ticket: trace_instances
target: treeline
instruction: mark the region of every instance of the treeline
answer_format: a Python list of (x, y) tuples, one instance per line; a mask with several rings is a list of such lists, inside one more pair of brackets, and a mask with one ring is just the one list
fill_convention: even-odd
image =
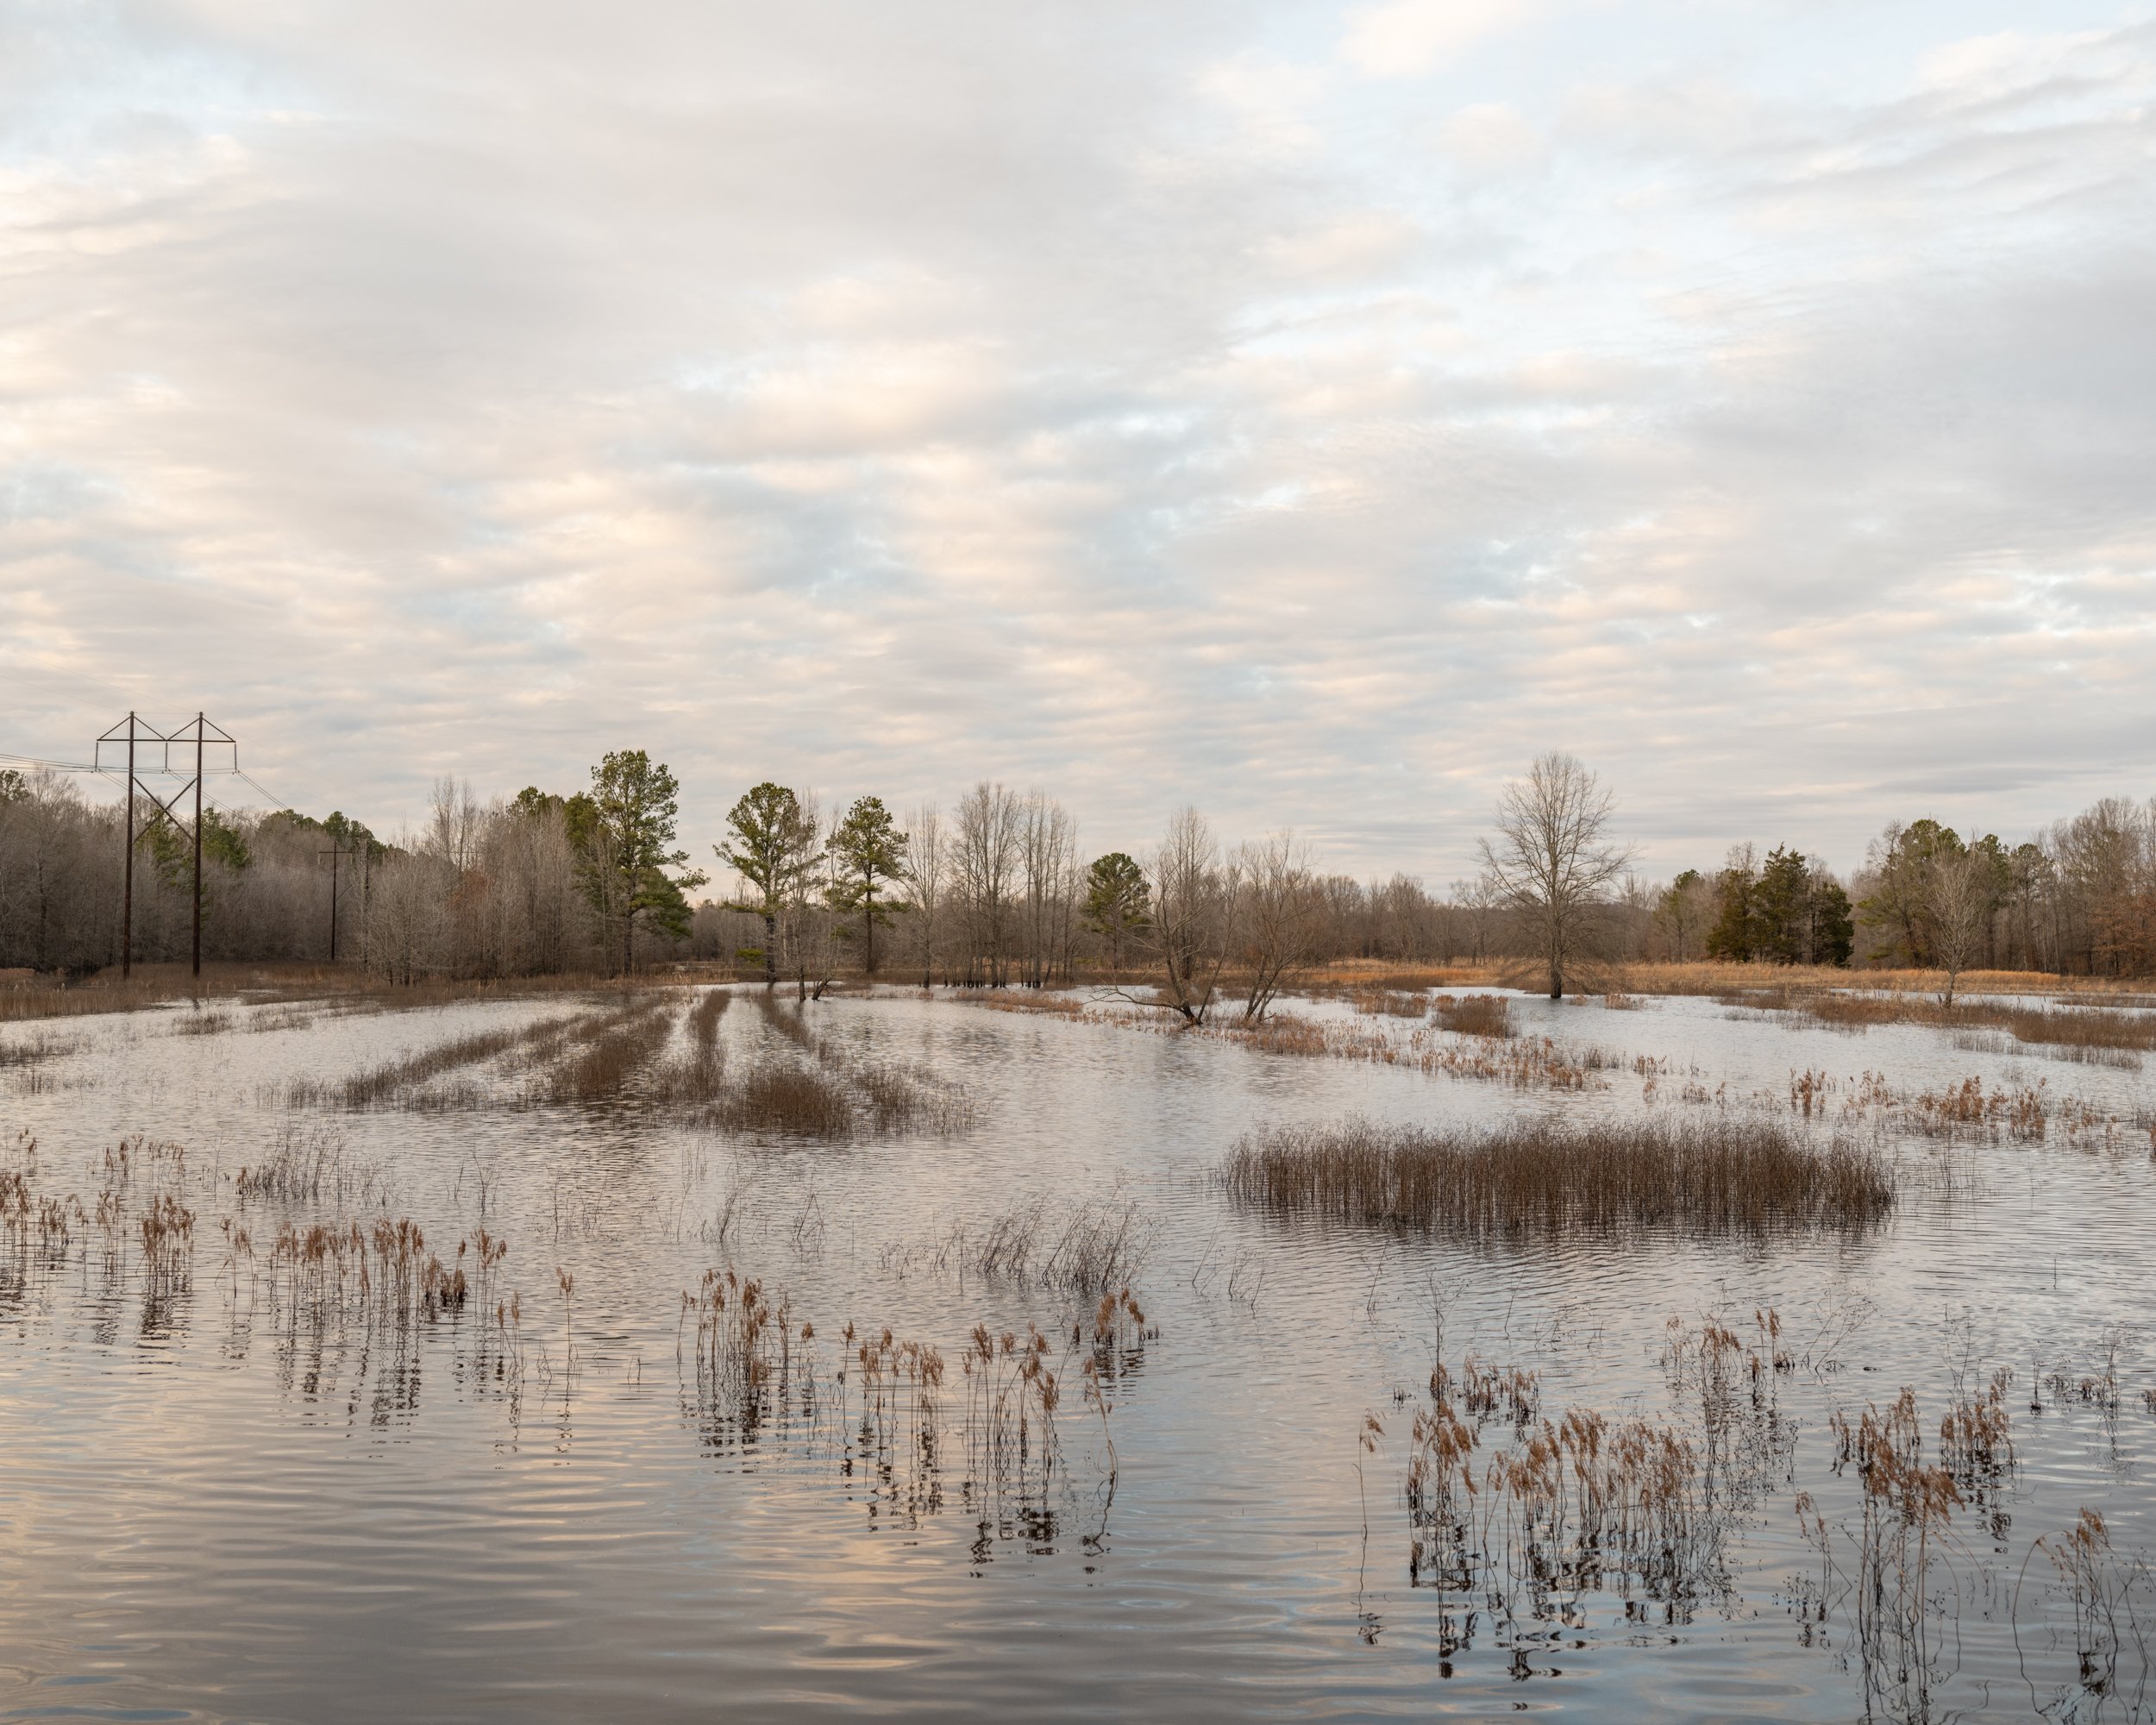
[[(624, 750), (604, 758), (584, 789), (481, 801), (467, 786), (441, 781), (422, 828), (386, 840), (349, 818), (204, 812), (204, 956), (216, 961), (348, 959), (394, 981), (611, 972), (688, 959), (722, 962), (811, 992), (844, 973), (962, 986), (1035, 986), (1125, 977), (1157, 991), (1167, 1009), (1199, 1015), (1225, 998), (1257, 1014), (1296, 969), (1350, 957), (1407, 965), (1531, 957), (1557, 971), (1580, 962), (1694, 959), (2138, 975), (2156, 971), (2156, 805), (2110, 799), (2015, 846), (1925, 820), (1890, 825), (1846, 878), (1792, 848), (1738, 847), (1720, 868), (1650, 883), (1600, 838), (1612, 805), (1592, 775), (1562, 756), (1536, 763), (1551, 814), (1591, 810), (1595, 868), (1538, 880), (1532, 800), (1502, 804), (1484, 869), (1438, 894), (1405, 873), (1369, 881), (1326, 870), (1290, 836), (1230, 846), (1187, 809), (1150, 852), (1087, 855), (1072, 814), (1051, 796), (983, 781), (952, 806), (893, 812), (874, 795), (827, 806), (808, 790), (761, 783), (732, 806), (724, 842), (699, 869), (677, 844), (679, 787), (665, 765)], [(88, 804), (63, 776), (0, 772), (0, 967), (83, 973), (119, 962), (123, 809)], [(185, 959), (191, 929), (191, 844), (145, 800), (138, 806), (133, 950), (140, 961)]]
[(1621, 956), (1639, 958), (1726, 960), (1940, 969), (1990, 969), (2100, 975), (2143, 975), (2156, 972), (2156, 803), (2111, 798), (2012, 847), (1991, 834), (1964, 836), (1932, 819), (1889, 824), (1846, 881), (1795, 850), (1778, 847), (1760, 862), (1752, 844), (1736, 847), (1718, 872), (1684, 871), (1666, 885), (1628, 884), (1612, 907), (1612, 934)]

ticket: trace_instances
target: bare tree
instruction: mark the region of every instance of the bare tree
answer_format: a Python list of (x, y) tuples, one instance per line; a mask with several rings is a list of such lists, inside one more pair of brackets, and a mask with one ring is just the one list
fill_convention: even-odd
[(1946, 986), (1940, 999), (1942, 1006), (1952, 1007), (1959, 975), (1976, 957), (1987, 935), (1992, 908), (1990, 856), (1981, 849), (1972, 846), (1942, 850), (1932, 858), (1926, 871), (1923, 895), (1934, 961), (1946, 974)]
[(906, 818), (910, 843), (906, 856), (906, 880), (911, 893), (909, 920), (921, 966), (924, 990), (931, 987), (945, 909), (950, 872), (950, 840), (937, 806), (933, 803), (912, 810)]
[(1247, 975), (1242, 1016), (1245, 1022), (1260, 1022), (1294, 971), (1309, 962), (1326, 910), (1306, 850), (1288, 831), (1238, 848), (1230, 869), (1235, 952)]
[(1511, 783), (1501, 795), (1495, 814), (1496, 838), (1480, 840), (1480, 854), (1505, 903), (1533, 933), (1538, 954), (1546, 963), (1550, 998), (1562, 999), (1567, 969), (1583, 953), (1604, 913), (1610, 888), (1632, 861), (1629, 850), (1608, 842), (1608, 829), (1615, 807), (1614, 794), (1602, 787), (1595, 774), (1571, 755), (1554, 750), (1535, 760), (1526, 780)]
[(1478, 963), (1487, 958), (1494, 933), (1492, 925), (1504, 901), (1503, 891), (1491, 872), (1485, 869), (1474, 881), (1454, 881), (1450, 892), (1449, 905), (1466, 926), (1470, 957)]
[(1004, 785), (982, 781), (965, 794), (956, 808), (953, 871), (966, 954), (965, 982), (1000, 988), (1006, 982), (1014, 883), (1022, 844), (1020, 799)]
[(1176, 1013), (1191, 1025), (1202, 1025), (1215, 999), (1219, 977), (1225, 963), (1229, 881), (1221, 864), (1218, 844), (1202, 814), (1188, 806), (1175, 816), (1147, 870), (1153, 889), (1152, 920), (1141, 937), (1157, 963), (1163, 983), (1154, 998), (1138, 1002)]
[(1029, 988), (1043, 988), (1055, 965), (1068, 898), (1066, 888), (1076, 848), (1076, 824), (1061, 804), (1037, 790), (1026, 795), (1020, 813), (1020, 852), (1023, 875), (1025, 947), (1023, 982)]
[(1696, 869), (1688, 869), (1679, 873), (1656, 900), (1652, 920), (1664, 935), (1669, 957), (1683, 963), (1696, 957), (1704, 932), (1712, 925), (1714, 909), (1714, 884)]

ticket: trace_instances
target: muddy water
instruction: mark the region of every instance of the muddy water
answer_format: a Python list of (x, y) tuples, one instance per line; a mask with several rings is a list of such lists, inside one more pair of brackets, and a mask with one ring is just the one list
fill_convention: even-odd
[[(558, 1000), (359, 1016), (241, 1007), (201, 1035), (176, 1012), (0, 1031), (57, 1048), (0, 1075), (0, 1158), (33, 1195), (81, 1198), (67, 1240), (0, 1251), (0, 1716), (195, 1719), (620, 1718), (840, 1715), (1299, 1717), (1555, 1711), (1578, 1717), (1847, 1719), (1873, 1710), (1990, 1718), (2130, 1716), (2147, 1662), (2127, 1623), (2094, 1650), (2045, 1553), (2087, 1505), (2107, 1520), (2106, 1575), (2147, 1625), (2156, 1603), (2134, 1559), (2156, 1546), (2156, 1266), (2149, 1074), (1974, 1050), (1915, 1026), (1849, 1034), (1687, 1000), (1626, 1010), (1517, 1001), (1520, 1029), (1613, 1057), (1576, 1089), (1512, 1086), (1401, 1064), (1264, 1054), (1233, 1043), (899, 995), (812, 1006), (812, 1031), (856, 1063), (896, 1062), (964, 1085), (976, 1123), (829, 1144), (693, 1128), (635, 1102), (507, 1107), (519, 1079), (477, 1068), (497, 1104), (426, 1111), (291, 1105), (291, 1080), (337, 1080), (440, 1040), (572, 1011)], [(1789, 1120), (1796, 1073), (1821, 1076), (1814, 1129), (1883, 1133), (1907, 1179), (1894, 1219), (1866, 1237), (1477, 1247), (1238, 1214), (1207, 1176), (1240, 1134), (1262, 1123), (1731, 1109)], [(1745, 1396), (1756, 1465), (1724, 1491), (1727, 1533), (1707, 1585), (1466, 1593), (1410, 1584), (1407, 1443), (1435, 1347), (1538, 1373), (1542, 1408), (1695, 1421), (1697, 1399), (1664, 1369), (1670, 1323), (1719, 1319), (1749, 1339), (1771, 1307), (1794, 1364)], [(2017, 1465), (1956, 1519), (1934, 1568), (1922, 1680), (1867, 1669), (1852, 1582), (1862, 1489), (1829, 1424), (1914, 1388), (1928, 1452), (1951, 1395), (2005, 1367)], [(1057, 1288), (968, 1273), (949, 1242), (1037, 1200), (1051, 1217), (1128, 1208), (1150, 1243), (1134, 1286), (1154, 1334), (1117, 1357), (1106, 1433), (1068, 1340), (1087, 1302)], [(269, 1242), (285, 1225), (410, 1216), (444, 1258), (483, 1225), (510, 1250), (480, 1297), (412, 1322), (302, 1311), (272, 1274)], [(682, 1296), (715, 1264), (758, 1277), (812, 1326), (813, 1390), (745, 1427), (700, 1393)], [(976, 1321), (1051, 1336), (1063, 1388), (1049, 1477), (983, 1506), (962, 1452), (961, 1350)], [(950, 1368), (935, 1466), (862, 1447), (860, 1380), (836, 1380), (844, 1325), (935, 1345)], [(2040, 1088), (2042, 1140), (1971, 1126), (1946, 1147), (1905, 1103), (1977, 1076), (1987, 1093)], [(331, 1170), (313, 1198), (243, 1197), (238, 1177), (297, 1144)], [(795, 1049), (744, 999), (719, 1021), (730, 1073)], [(185, 1260), (146, 1256), (139, 1215), (161, 1193), (195, 1213)], [(1799, 1490), (1827, 1518), (1829, 1562), (1798, 1534)], [(1405, 1020), (1357, 1019), (1397, 1039), (1449, 1040)], [(104, 1192), (130, 1208), (110, 1227), (91, 1214)], [(135, 1139), (124, 1182), (105, 1157)]]

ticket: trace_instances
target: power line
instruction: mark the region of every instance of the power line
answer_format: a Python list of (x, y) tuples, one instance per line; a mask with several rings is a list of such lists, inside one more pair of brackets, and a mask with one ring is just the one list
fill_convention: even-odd
[(103, 769), (89, 763), (60, 762), (0, 751), (0, 762), (9, 762), (51, 770), (73, 772), (99, 772)]

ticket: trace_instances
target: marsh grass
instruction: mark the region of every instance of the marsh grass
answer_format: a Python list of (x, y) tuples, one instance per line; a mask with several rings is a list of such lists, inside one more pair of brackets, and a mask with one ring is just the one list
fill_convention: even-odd
[(1270, 1127), (1243, 1139), (1219, 1171), (1232, 1201), (1286, 1215), (1306, 1215), (1355, 1225), (1413, 1226), (1475, 1239), (1664, 1232), (1697, 1235), (1764, 1233), (1781, 1230), (1863, 1230), (1884, 1219), (1895, 1200), (1893, 1169), (1877, 1151), (1840, 1137), (1822, 1146), (1779, 1124), (1717, 1117), (1615, 1122), (1519, 1121), (1485, 1133), (1386, 1126), (1356, 1118), (1334, 1127)]
[(720, 1020), (732, 1002), (731, 992), (714, 987), (700, 994), (686, 1017), (686, 1045), (681, 1055), (664, 1063), (655, 1076), (651, 1096), (655, 1106), (704, 1107), (718, 1103), (724, 1096), (725, 1062), (718, 1039)]
[(551, 1063), (575, 1038), (597, 1032), (619, 1013), (591, 1013), (478, 1032), (442, 1040), (340, 1081), (298, 1079), (285, 1085), (282, 1096), (290, 1107), (338, 1107), (354, 1111), (396, 1107), (419, 1108), (477, 1106), (483, 1095), (475, 1088), (429, 1093), (427, 1088), (441, 1077), (511, 1056), (522, 1057), (515, 1064)]
[(2142, 1052), (2156, 1049), (2156, 1014), (2122, 1006), (2079, 1003), (2053, 1006), (1964, 998), (1948, 1007), (1935, 998), (1910, 994), (1803, 989), (1782, 985), (1727, 990), (1717, 996), (1727, 1007), (1782, 1013), (1792, 1019), (1859, 1033), (1877, 1026), (1908, 1024), (1947, 1031), (1957, 1046), (1987, 1051), (2009, 1051), (2018, 1047), (2055, 1059), (2140, 1070)]
[(890, 1245), (882, 1254), (882, 1268), (899, 1277), (923, 1271), (994, 1283), (1034, 1286), (1090, 1302), (1127, 1292), (1138, 1280), (1155, 1247), (1157, 1226), (1132, 1199), (1112, 1198), (1068, 1201), (1038, 1198), (1009, 1209), (956, 1220), (926, 1240)]
[(1419, 991), (1406, 991), (1381, 988), (1354, 990), (1349, 996), (1350, 1001), (1357, 1014), (1368, 1016), (1385, 1016), (1419, 1019), (1429, 1015), (1431, 1006), (1429, 998)]
[(717, 1110), (719, 1122), (730, 1130), (840, 1140), (853, 1135), (858, 1111), (845, 1088), (820, 1073), (791, 1059), (772, 1058), (761, 1062), (728, 1088)]
[(72, 1055), (85, 1045), (85, 1038), (50, 1031), (38, 1031), (0, 1040), (0, 1071), (32, 1069), (47, 1061)]
[(1493, 1038), (1507, 1038), (1514, 1034), (1510, 1019), (1510, 1003), (1507, 997), (1483, 994), (1456, 997), (1447, 994), (1437, 996), (1432, 1006), (1432, 1015), (1448, 1032)]
[(546, 1101), (555, 1105), (596, 1105), (622, 1101), (630, 1081), (652, 1061), (670, 1035), (674, 1025), (666, 1002), (655, 1000), (634, 1003), (584, 1046), (561, 1061), (548, 1076), (542, 1089)]

